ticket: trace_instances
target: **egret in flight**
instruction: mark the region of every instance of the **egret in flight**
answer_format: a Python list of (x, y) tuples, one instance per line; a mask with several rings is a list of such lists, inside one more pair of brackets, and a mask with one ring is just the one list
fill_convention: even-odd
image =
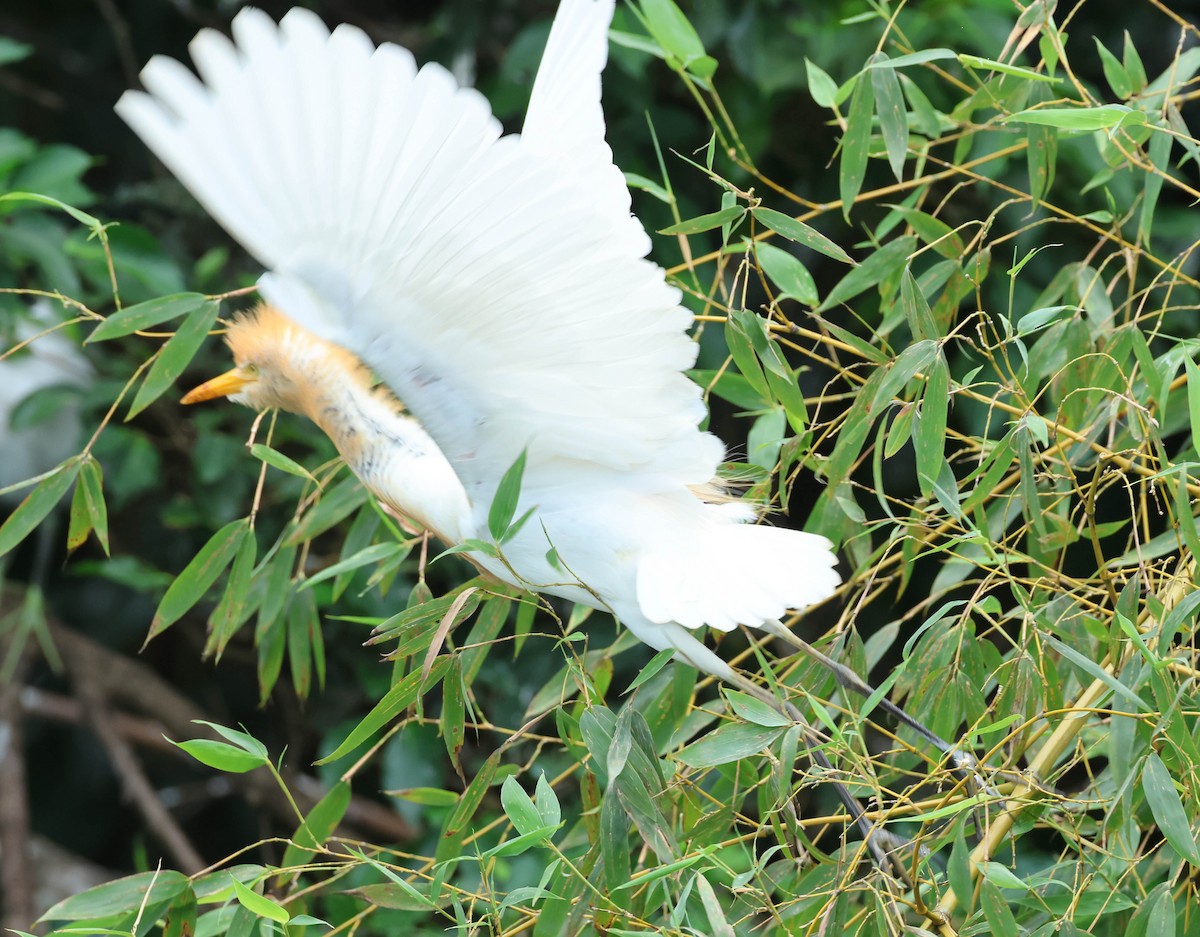
[(331, 32), (309, 11), (293, 8), (277, 25), (263, 11), (245, 8), (232, 21), (233, 40), (206, 29), (189, 46), (199, 77), (177, 61), (156, 56), (141, 74), (146, 92), (126, 92), (116, 110), (227, 230), (268, 270), (257, 284), (266, 305), (231, 324), (227, 336), (236, 367), (188, 395), (188, 402), (222, 396), (258, 409), (277, 407), (305, 415), (329, 435), (354, 473), (381, 502), (452, 544), (492, 540), (487, 518), (501, 478), (524, 455), (518, 511), (530, 519), (496, 551), (469, 551), (470, 560), (500, 580), (609, 611), (644, 643), (740, 687), (757, 690), (696, 637), (705, 626), (727, 631), (743, 625), (790, 637), (780, 617), (829, 597), (840, 583), (830, 542), (817, 535), (759, 524), (760, 506), (732, 497), (716, 476), (726, 450), (715, 436), (698, 428), (706, 412), (700, 389), (684, 374), (696, 358), (691, 315), (659, 266), (647, 259), (651, 241), (631, 210), (630, 193), (605, 141), (600, 85), (614, 0), (563, 0), (552, 27), (521, 134), (504, 135), (484, 98), (434, 63), (417, 68), (410, 53), (344, 24)]
[(684, 373), (697, 357), (689, 313), (659, 266), (646, 259), (651, 241), (631, 211), (629, 191), (605, 140), (599, 90), (613, 0), (564, 0), (554, 22), (521, 133), (504, 136), (485, 99), (434, 63), (418, 68), (409, 52), (389, 43), (375, 48), (362, 31), (344, 24), (330, 33), (314, 13), (294, 8), (277, 25), (259, 9), (245, 8), (232, 21), (233, 42), (211, 29), (200, 32), (189, 47), (200, 78), (172, 58), (154, 57), (141, 74), (146, 92), (126, 92), (116, 110), (213, 215), (269, 270), (258, 283), (267, 305), (233, 323), (227, 335), (236, 368), (192, 393), (191, 401), (222, 395), (258, 409), (277, 407), (307, 416), (329, 435), (352, 470), (381, 502), (451, 543), (491, 539), (487, 517), (500, 480), (523, 452), (525, 459), (517, 516), (534, 513), (496, 557), (475, 551), (469, 558), (500, 580), (610, 611), (640, 639), (720, 678), (733, 673), (696, 635), (698, 628), (760, 627), (831, 595), (839, 582), (829, 541), (813, 534), (756, 524), (758, 506), (728, 497), (716, 474), (726, 452), (717, 437), (698, 428), (706, 413), (700, 390)]

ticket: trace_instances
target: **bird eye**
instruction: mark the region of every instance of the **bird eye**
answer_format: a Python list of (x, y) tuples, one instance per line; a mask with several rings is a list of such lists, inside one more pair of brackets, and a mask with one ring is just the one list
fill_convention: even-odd
[(246, 363), (240, 366), (240, 369), (246, 377), (257, 378), (259, 373), (259, 368), (257, 365), (250, 363)]

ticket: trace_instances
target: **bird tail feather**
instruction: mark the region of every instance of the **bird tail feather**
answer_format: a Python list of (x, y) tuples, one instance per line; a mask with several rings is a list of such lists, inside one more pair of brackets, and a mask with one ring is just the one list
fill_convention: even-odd
[(762, 628), (784, 616), (789, 609), (800, 609), (829, 597), (841, 581), (834, 568), (837, 559), (827, 538), (801, 531), (737, 522), (717, 506), (703, 506), (702, 513), (691, 512), (693, 521), (668, 541), (647, 551), (637, 569), (637, 597), (642, 613), (654, 623), (674, 622), (693, 629), (706, 625), (728, 632), (739, 625)]

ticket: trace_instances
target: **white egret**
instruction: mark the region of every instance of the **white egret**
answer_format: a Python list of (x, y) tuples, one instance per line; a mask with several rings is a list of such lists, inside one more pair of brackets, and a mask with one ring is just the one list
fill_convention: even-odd
[[(204, 29), (189, 47), (201, 80), (177, 61), (156, 56), (141, 74), (147, 93), (126, 92), (117, 111), (230, 233), (269, 270), (258, 283), (267, 307), (233, 323), (228, 334), (236, 368), (192, 393), (191, 400), (223, 395), (256, 408), (278, 407), (308, 416), (332, 438), (353, 471), (382, 502), (452, 543), (491, 539), (487, 518), (501, 478), (523, 452), (526, 459), (517, 516), (531, 509), (532, 517), (495, 557), (476, 550), (470, 559), (501, 580), (608, 610), (645, 643), (743, 688), (756, 689), (696, 638), (702, 625), (728, 631), (742, 624), (792, 637), (778, 622), (783, 614), (827, 598), (840, 583), (829, 542), (821, 536), (758, 524), (758, 506), (728, 497), (716, 477), (725, 447), (697, 426), (706, 414), (699, 388), (683, 374), (696, 358), (689, 313), (659, 267), (645, 258), (651, 245), (605, 139), (599, 88), (614, 0), (563, 0), (553, 25), (521, 134), (504, 136), (485, 99), (433, 63), (418, 69), (408, 51), (387, 43), (376, 48), (360, 30), (343, 24), (330, 33), (314, 13), (294, 8), (277, 25), (261, 11), (246, 8), (232, 20), (233, 40)], [(383, 380), (376, 390), (365, 364)]]
[[(315, 14), (294, 8), (277, 25), (260, 10), (243, 9), (232, 22), (233, 42), (211, 29), (200, 32), (189, 48), (204, 84), (175, 60), (155, 56), (141, 74), (147, 93), (127, 92), (116, 109), (213, 215), (269, 270), (258, 284), (269, 309), (234, 323), (228, 335), (237, 368), (202, 391), (260, 408), (279, 407), (309, 416), (331, 437), (356, 475), (385, 503), (451, 542), (490, 538), (486, 518), (500, 479), (522, 452), (527, 453), (518, 514), (533, 506), (535, 514), (503, 549), (503, 561), (477, 552), (470, 558), (502, 580), (609, 610), (644, 642), (721, 677), (731, 669), (694, 636), (697, 628), (759, 627), (830, 595), (839, 582), (828, 540), (806, 533), (755, 524), (756, 506), (724, 497), (715, 479), (725, 448), (697, 426), (705, 415), (700, 389), (684, 375), (698, 348), (686, 333), (692, 319), (659, 267), (644, 258), (651, 246), (605, 140), (599, 90), (613, 0), (565, 0), (556, 17), (521, 134), (504, 136), (485, 99), (433, 63), (418, 69), (408, 51), (387, 43), (375, 49), (362, 31), (344, 24), (330, 34)], [(417, 419), (401, 414), (386, 392), (375, 392), (362, 361)]]

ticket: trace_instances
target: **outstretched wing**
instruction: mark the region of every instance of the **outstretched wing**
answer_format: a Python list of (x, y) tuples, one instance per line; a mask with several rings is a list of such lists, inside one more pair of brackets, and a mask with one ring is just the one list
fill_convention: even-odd
[(277, 25), (259, 10), (245, 9), (233, 20), (233, 41), (206, 29), (190, 45), (202, 82), (175, 60), (155, 57), (142, 73), (147, 93), (127, 92), (117, 110), (228, 231), (269, 269), (259, 285), (266, 298), (307, 328), (354, 351), (392, 387), (442, 448), (474, 497), (485, 497), (521, 451), (527, 449), (526, 486), (554, 485), (566, 467), (642, 474), (671, 484), (708, 482), (723, 453), (718, 439), (696, 428), (704, 412), (698, 389), (681, 373), (694, 362), (695, 346), (685, 332), (691, 320), (660, 268), (645, 259), (649, 239), (629, 211), (629, 197), (604, 141), (598, 90), (612, 0), (565, 0), (554, 26), (533, 97), (525, 136), (504, 137), (484, 98), (433, 64), (417, 69), (409, 52), (387, 43), (375, 49), (361, 30), (341, 25), (331, 35), (315, 15), (295, 8)]

